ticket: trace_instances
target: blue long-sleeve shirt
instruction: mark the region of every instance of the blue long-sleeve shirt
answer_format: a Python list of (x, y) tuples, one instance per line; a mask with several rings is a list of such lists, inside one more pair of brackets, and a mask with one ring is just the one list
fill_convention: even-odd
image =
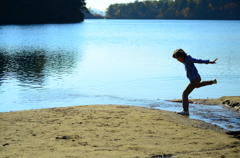
[(184, 64), (187, 76), (187, 77), (190, 81), (194, 81), (195, 80), (199, 77), (200, 77), (200, 76), (197, 69), (196, 68), (194, 64), (195, 63), (203, 63), (208, 64), (209, 62), (209, 60), (196, 59), (192, 58), (189, 54), (184, 61), (183, 64)]

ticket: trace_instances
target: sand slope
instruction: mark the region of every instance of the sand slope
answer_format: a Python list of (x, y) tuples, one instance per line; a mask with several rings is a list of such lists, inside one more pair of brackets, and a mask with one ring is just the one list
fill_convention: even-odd
[(82, 106), (33, 110), (4, 113), (0, 113), (0, 157), (3, 158), (32, 158), (96, 158), (127, 158), (166, 157), (182, 157), (205, 158), (210, 157), (235, 158), (240, 156), (240, 140), (232, 137), (221, 132), (220, 128), (199, 121), (187, 119), (188, 117), (177, 115), (174, 113), (140, 107), (115, 105), (95, 105), (93, 106)]

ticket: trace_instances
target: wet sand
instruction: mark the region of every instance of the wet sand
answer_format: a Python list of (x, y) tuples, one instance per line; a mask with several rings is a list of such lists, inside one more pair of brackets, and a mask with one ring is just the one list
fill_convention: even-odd
[(240, 142), (238, 134), (234, 133), (226, 134), (226, 131), (214, 125), (208, 124), (201, 121), (192, 120), (185, 116), (178, 115), (172, 112), (170, 112), (135, 106), (113, 105), (90, 105), (88, 106), (81, 106), (32, 110), (3, 113), (0, 113), (0, 157), (7, 158), (29, 157), (48, 158), (87, 158), (91, 157), (106, 158), (130, 158), (137, 157), (142, 158), (159, 157), (189, 157), (196, 158), (219, 157), (234, 158), (239, 157), (240, 149)]
[[(223, 96), (223, 97), (215, 99), (216, 98), (204, 99), (189, 99), (189, 102), (192, 103), (198, 104), (211, 105), (223, 105), (234, 109), (235, 110), (240, 112), (240, 96)], [(177, 102), (182, 102), (182, 100), (180, 99), (174, 99), (172, 100), (168, 100), (166, 101)]]

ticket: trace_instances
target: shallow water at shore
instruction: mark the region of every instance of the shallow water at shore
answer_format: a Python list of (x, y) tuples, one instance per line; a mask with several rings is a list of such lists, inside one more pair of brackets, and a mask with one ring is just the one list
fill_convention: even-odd
[[(156, 109), (169, 111), (174, 112), (181, 111), (182, 107), (181, 103), (169, 102), (170, 101), (160, 100), (142, 99), (138, 99), (122, 98), (111, 96), (103, 96), (99, 95), (95, 96), (87, 96), (73, 95), (65, 99), (66, 102), (69, 101), (74, 105), (90, 105), (88, 100), (91, 100), (91, 105), (127, 105), (138, 106)], [(230, 108), (220, 105), (210, 105), (194, 104), (190, 104), (190, 116), (182, 116), (190, 119), (194, 119), (203, 121), (209, 123), (214, 124), (226, 130), (233, 131), (240, 131), (240, 113)], [(46, 106), (41, 107), (43, 108), (60, 107), (67, 107), (66, 103), (62, 103), (62, 102), (55, 100), (56, 101), (50, 105), (52, 106), (47, 106), (48, 102), (46, 101), (40, 100), (42, 98), (37, 98), (39, 99), (39, 104), (45, 102)], [(22, 110), (19, 104), (19, 109), (16, 109), (16, 107), (10, 107), (5, 111), (13, 111)], [(29, 107), (29, 109), (34, 109), (34, 106), (29, 101), (28, 104), (25, 104), (26, 107)], [(38, 105), (36, 105), (35, 109), (38, 109)], [(83, 104), (79, 104), (80, 101)]]
[[(190, 115), (186, 117), (188, 117), (191, 119), (195, 119), (203, 121), (209, 123), (214, 124), (224, 129), (231, 131), (240, 131), (240, 113), (230, 108), (226, 107), (222, 105), (210, 105), (194, 104), (190, 104)], [(163, 104), (158, 106), (158, 105), (153, 108), (170, 111), (174, 112), (182, 110), (181, 103), (172, 103), (164, 102)]]

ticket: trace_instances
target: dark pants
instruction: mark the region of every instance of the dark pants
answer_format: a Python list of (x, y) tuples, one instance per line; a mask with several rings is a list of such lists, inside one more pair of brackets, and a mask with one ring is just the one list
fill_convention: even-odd
[(190, 82), (187, 86), (183, 92), (182, 97), (182, 101), (183, 111), (189, 111), (189, 105), (188, 96), (195, 88), (199, 88), (205, 86), (214, 84), (213, 83), (213, 81), (202, 81), (201, 83), (201, 77), (200, 77), (195, 80)]

